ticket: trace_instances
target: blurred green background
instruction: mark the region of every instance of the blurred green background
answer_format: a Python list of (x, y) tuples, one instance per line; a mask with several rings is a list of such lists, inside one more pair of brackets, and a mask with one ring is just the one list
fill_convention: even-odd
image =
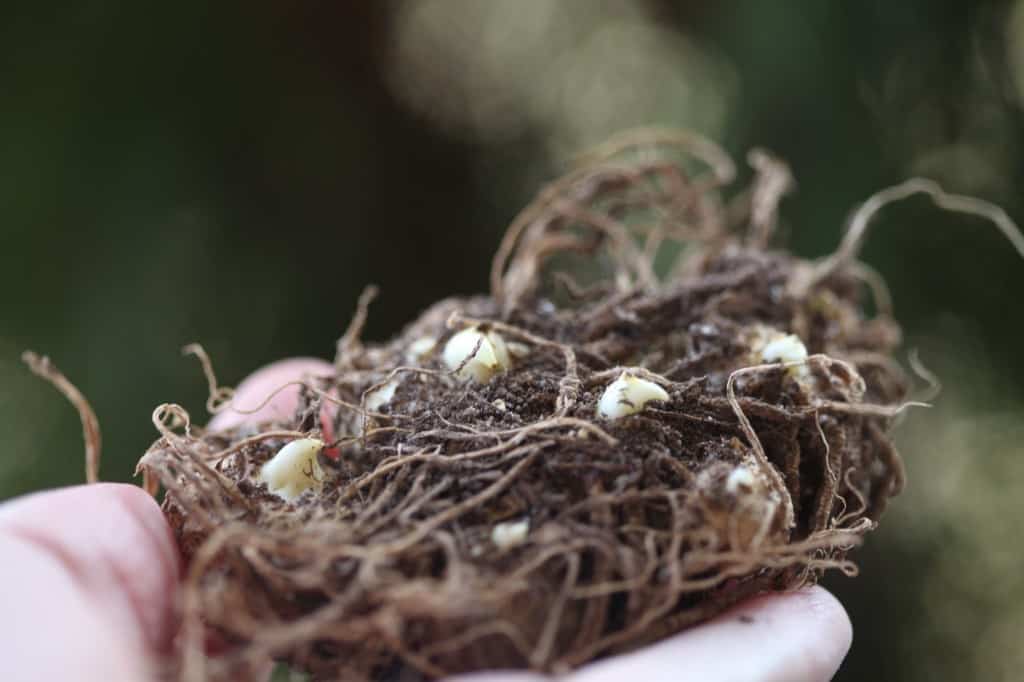
[[(544, 180), (558, 173), (568, 155), (622, 127), (651, 123), (692, 127), (719, 140), (740, 159), (755, 144), (769, 148), (790, 162), (800, 187), (784, 205), (784, 230), (797, 254), (818, 257), (834, 248), (850, 209), (877, 189), (918, 173), (998, 203), (1024, 219), (1024, 2), (865, 1), (861, 2), (617, 2), (601, 0), (434, 0), (368, 3), (247, 3), (243, 9), (196, 1), (160, 4), (86, 0), (61, 10), (29, 2), (5, 9), (0, 41), (0, 498), (82, 480), (80, 431), (75, 411), (17, 361), (24, 347), (49, 354), (93, 401), (105, 434), (104, 479), (128, 480), (135, 461), (155, 436), (148, 419), (155, 404), (174, 400), (200, 415), (206, 392), (197, 364), (178, 351), (188, 341), (204, 342), (223, 380), (232, 384), (264, 362), (291, 355), (330, 355), (363, 284), (377, 282), (384, 292), (371, 311), (367, 337), (382, 340), (437, 297), (483, 290), (491, 253), (504, 227)], [(1024, 665), (1024, 576), (1017, 520), (1024, 514), (1024, 357), (1018, 296), (1024, 295), (1024, 265), (995, 231), (980, 221), (939, 213), (922, 199), (885, 211), (868, 241), (864, 257), (889, 279), (907, 341), (947, 385), (934, 410), (914, 412), (898, 435), (909, 465), (909, 487), (859, 554), (862, 577), (828, 579), (852, 613), (856, 642), (838, 680), (1017, 680)]]

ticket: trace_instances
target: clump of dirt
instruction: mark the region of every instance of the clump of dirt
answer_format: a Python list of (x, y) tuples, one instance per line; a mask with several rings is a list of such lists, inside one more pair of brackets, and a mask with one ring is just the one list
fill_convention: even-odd
[[(868, 218), (883, 204), (916, 190), (956, 203), (924, 180), (876, 198), (855, 215), (847, 239), (833, 257), (813, 263), (769, 247), (779, 201), (792, 183), (784, 164), (760, 151), (752, 155), (753, 182), (726, 202), (722, 191), (734, 178), (733, 162), (713, 144), (691, 135), (644, 131), (611, 141), (540, 193), (510, 227), (495, 258), (489, 295), (440, 301), (387, 344), (363, 344), (359, 335), (371, 296), (364, 296), (352, 326), (339, 342), (334, 373), (302, 380), (300, 408), (287, 418), (215, 432), (194, 427), (182, 407), (162, 404), (153, 415), (161, 436), (139, 462), (150, 489), (165, 488), (164, 506), (188, 563), (178, 675), (184, 679), (243, 679), (269, 659), (286, 662), (320, 680), (409, 680), (491, 668), (524, 668), (557, 672), (664, 637), (701, 621), (760, 591), (792, 589), (815, 581), (827, 568), (856, 573), (846, 554), (870, 531), (905, 480), (901, 461), (888, 435), (904, 408), (910, 382), (892, 356), (901, 339), (882, 280), (855, 258)], [(307, 491), (289, 501), (267, 490), (260, 468), (288, 443), (309, 436), (327, 441)], [(446, 343), (467, 327), (505, 346), (507, 358), (486, 381), (463, 377), (466, 363), (445, 363)], [(598, 413), (602, 394), (623, 372), (660, 386), (668, 398), (632, 406), (634, 413), (612, 420)], [(208, 363), (212, 412), (231, 408), (231, 392), (218, 388)], [(218, 656), (203, 653), (216, 640)]]

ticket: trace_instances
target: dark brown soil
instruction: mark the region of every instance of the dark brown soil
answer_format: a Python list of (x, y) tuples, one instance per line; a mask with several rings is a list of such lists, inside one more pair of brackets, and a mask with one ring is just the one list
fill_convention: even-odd
[[(693, 625), (760, 591), (792, 589), (813, 582), (829, 567), (855, 573), (847, 554), (874, 525), (903, 482), (903, 469), (887, 433), (902, 409), (909, 382), (892, 358), (901, 337), (880, 282), (849, 253), (815, 264), (768, 247), (789, 171), (765, 154), (751, 156), (757, 174), (751, 187), (725, 202), (721, 190), (733, 177), (732, 163), (718, 148), (697, 138), (648, 132), (614, 141), (544, 191), (512, 225), (496, 257), (489, 296), (441, 301), (385, 345), (365, 345), (358, 339), (369, 296), (339, 346), (335, 375), (305, 380), (302, 407), (289, 418), (213, 434), (192, 426), (181, 407), (164, 404), (153, 416), (162, 436), (139, 462), (151, 488), (158, 482), (167, 490), (164, 506), (188, 561), (181, 652), (173, 673), (184, 679), (240, 679), (270, 656), (325, 680), (436, 678), (451, 673), (499, 667), (560, 671), (638, 646)], [(324, 485), (288, 504), (260, 482), (260, 466), (289, 441), (307, 434), (332, 440), (337, 459), (320, 455)], [(500, 335), (513, 349), (512, 367), (482, 384), (457, 378), (439, 356), (455, 332), (474, 325)], [(614, 422), (596, 416), (600, 394), (628, 366), (666, 388), (670, 398)], [(795, 333), (811, 355), (802, 367), (765, 363), (758, 353), (765, 338)], [(496, 524), (524, 520), (530, 529), (521, 543), (502, 547), (491, 537)], [(397, 380), (394, 398), (374, 411), (364, 408), (370, 387)], [(423, 337), (437, 340), (434, 350), (420, 357), (411, 351)], [(208, 659), (203, 648), (212, 638), (222, 642), (223, 654)], [(211, 409), (230, 409), (230, 394), (221, 390)]]

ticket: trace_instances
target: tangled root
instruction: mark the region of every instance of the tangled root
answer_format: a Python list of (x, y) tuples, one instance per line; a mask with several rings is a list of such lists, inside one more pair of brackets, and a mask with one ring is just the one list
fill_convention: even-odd
[[(788, 168), (764, 153), (751, 156), (757, 175), (752, 190), (726, 203), (719, 192), (735, 173), (729, 156), (704, 139), (650, 131), (612, 141), (548, 188), (513, 222), (495, 258), (489, 296), (441, 301), (386, 345), (365, 345), (358, 339), (373, 291), (363, 296), (354, 324), (339, 342), (334, 374), (301, 380), (301, 405), (287, 418), (215, 432), (194, 428), (182, 407), (162, 404), (153, 416), (161, 436), (140, 461), (139, 469), (166, 489), (164, 508), (188, 562), (180, 653), (171, 673), (186, 680), (243, 679), (268, 659), (287, 662), (318, 680), (408, 680), (492, 668), (564, 671), (601, 656), (625, 651), (693, 625), (760, 591), (792, 589), (815, 581), (828, 568), (857, 572), (847, 557), (904, 484), (903, 467), (887, 433), (904, 408), (909, 381), (892, 358), (901, 333), (884, 305), (871, 320), (861, 310), (866, 290), (887, 297), (881, 279), (867, 277), (852, 247), (822, 265), (768, 249), (779, 201), (791, 184)], [(270, 493), (260, 479), (259, 468), (289, 441), (310, 435), (328, 441), (319, 484), (290, 503)], [(513, 366), (484, 384), (458, 379), (439, 352), (454, 333), (470, 324), (500, 334), (509, 345)], [(596, 416), (601, 391), (626, 368), (662, 386), (670, 397), (614, 422)], [(759, 353), (767, 338), (795, 333), (810, 352), (805, 361), (766, 363)], [(212, 409), (230, 409), (231, 393), (219, 386), (203, 353)], [(387, 385), (390, 401), (370, 399)]]

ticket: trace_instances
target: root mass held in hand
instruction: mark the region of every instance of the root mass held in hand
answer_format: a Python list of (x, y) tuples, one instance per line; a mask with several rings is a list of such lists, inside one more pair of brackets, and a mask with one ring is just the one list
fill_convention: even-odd
[[(829, 567), (854, 574), (848, 555), (903, 486), (903, 468), (888, 433), (904, 409), (909, 381), (892, 356), (901, 339), (880, 280), (856, 260), (856, 248), (815, 264), (769, 248), (779, 201), (791, 183), (788, 168), (764, 153), (755, 154), (752, 189), (723, 197), (735, 171), (727, 155), (707, 141), (688, 135), (643, 130), (611, 141), (541, 192), (510, 227), (496, 255), (489, 296), (442, 300), (384, 345), (364, 344), (359, 336), (373, 292), (364, 295), (329, 376), (304, 377), (299, 408), (292, 415), (217, 432), (199, 429), (180, 406), (163, 404), (153, 416), (161, 436), (140, 461), (140, 470), (166, 490), (164, 507), (188, 562), (177, 675), (185, 679), (243, 679), (270, 656), (323, 680), (409, 680), (498, 667), (562, 672), (598, 657), (626, 651), (691, 626), (758, 592), (793, 588), (813, 582)], [(264, 463), (299, 437), (324, 441), (303, 493), (288, 500), (272, 493), (260, 476)], [(604, 391), (625, 376), (643, 389), (642, 400), (624, 409), (598, 410)], [(214, 410), (235, 409), (200, 348), (190, 348), (204, 360)], [(216, 657), (203, 653), (211, 639), (220, 643)], [(631, 383), (614, 386), (628, 403)]]

